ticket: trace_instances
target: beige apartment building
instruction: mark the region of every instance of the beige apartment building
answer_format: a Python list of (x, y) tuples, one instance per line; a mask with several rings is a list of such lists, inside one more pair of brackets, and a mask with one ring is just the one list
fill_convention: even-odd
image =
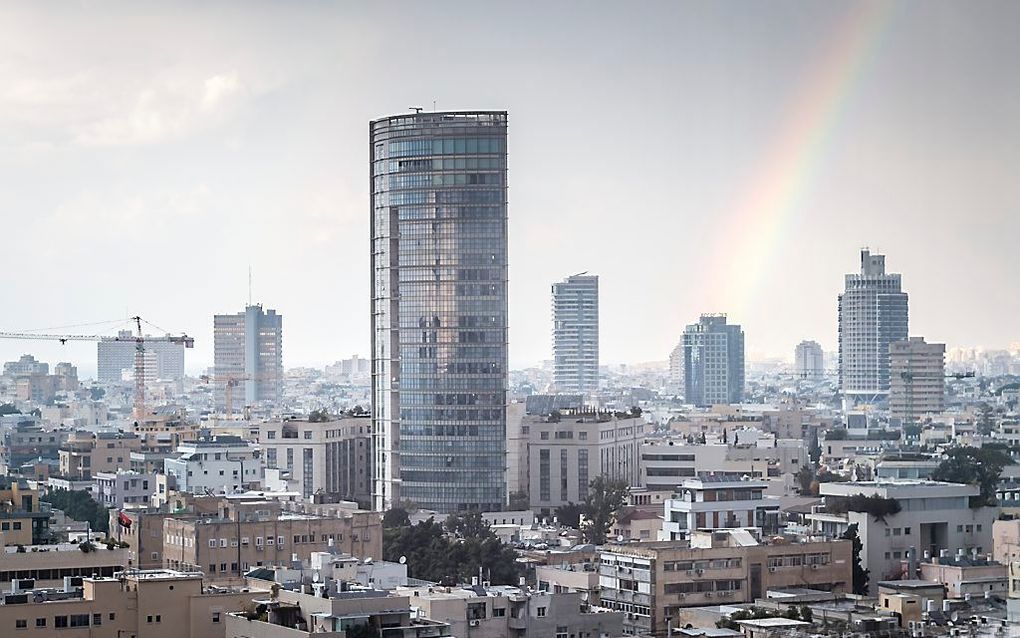
[(359, 510), (337, 510), (330, 516), (282, 510), (279, 503), (261, 500), (235, 503), (224, 498), (216, 514), (205, 515), (170, 515), (163, 520), (162, 551), (164, 566), (173, 569), (204, 572), (210, 582), (238, 582), (249, 569), (265, 565), (282, 565), (291, 561), (293, 556), (306, 557), (312, 552), (337, 551), (361, 558), (382, 558), (382, 530), (380, 514)]
[(927, 414), (939, 414), (944, 410), (945, 384), (945, 366), (944, 362), (945, 344), (937, 343), (926, 343), (922, 337), (912, 337), (907, 340), (894, 342), (889, 345), (890, 369), (889, 407), (891, 416), (909, 422), (918, 420)]
[(62, 587), (66, 578), (78, 578), (96, 576), (110, 577), (130, 566), (130, 553), (128, 549), (116, 547), (111, 549), (97, 542), (95, 551), (83, 552), (76, 543), (61, 543), (57, 544), (24, 546), (21, 552), (17, 546), (0, 546), (0, 584), (13, 588), (15, 580), (22, 582), (31, 582), (31, 587)]
[(587, 496), (588, 484), (598, 476), (626, 481), (629, 485), (638, 485), (640, 480), (640, 450), (647, 426), (642, 418), (620, 418), (609, 412), (585, 412), (564, 410), (559, 416), (547, 417), (525, 415), (508, 440), (508, 456), (518, 460), (524, 467), (510, 467), (510, 475), (524, 474), (523, 484), (529, 495), (531, 509), (541, 516), (549, 516), (560, 505), (583, 502)]
[(843, 593), (852, 590), (852, 545), (850, 541), (795, 542), (779, 539), (768, 541), (755, 538), (748, 529), (693, 532), (689, 542), (670, 541), (608, 545), (599, 550), (601, 605), (628, 614), (623, 624), (628, 633), (650, 632), (659, 635), (667, 635), (671, 623), (685, 607), (752, 602), (772, 589), (807, 588)]
[(300, 492), (305, 499), (317, 494), (356, 502), (367, 505), (370, 501), (371, 485), (371, 417), (366, 415), (362, 417), (345, 416), (334, 420), (318, 422), (303, 420), (271, 421), (259, 424), (257, 438), (262, 450), (267, 470), (279, 469), (286, 472), (286, 490)]
[(141, 439), (135, 434), (116, 432), (107, 432), (96, 434), (89, 432), (79, 431), (72, 434), (59, 449), (59, 464), (61, 476), (72, 479), (90, 479), (93, 472), (116, 472), (118, 468), (129, 469), (131, 462), (131, 453), (141, 451)]
[(253, 595), (251, 591), (228, 591), (203, 587), (203, 576), (166, 570), (126, 572), (114, 577), (83, 578), (81, 588), (68, 587), (61, 591), (31, 591), (13, 596), (5, 596), (0, 607), (0, 635), (42, 638), (225, 638), (226, 614), (250, 608)]
[(30, 545), (49, 541), (49, 513), (41, 511), (38, 491), (30, 488), (25, 479), (0, 477), (0, 546)]

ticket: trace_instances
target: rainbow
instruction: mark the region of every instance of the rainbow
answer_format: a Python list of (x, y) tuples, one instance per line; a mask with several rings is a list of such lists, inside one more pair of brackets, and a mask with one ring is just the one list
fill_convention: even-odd
[(803, 202), (812, 189), (819, 167), (823, 164), (832, 139), (852, 100), (852, 96), (878, 52), (882, 37), (891, 21), (893, 2), (869, 0), (853, 3), (849, 12), (840, 22), (823, 55), (812, 65), (785, 109), (786, 116), (745, 189), (736, 199), (732, 212), (724, 215), (726, 223), (712, 254), (714, 276), (708, 277), (712, 286), (704, 291), (705, 299), (720, 295), (734, 319), (739, 322), (746, 320), (760, 280), (768, 270), (769, 263), (780, 251), (782, 242), (801, 211)]

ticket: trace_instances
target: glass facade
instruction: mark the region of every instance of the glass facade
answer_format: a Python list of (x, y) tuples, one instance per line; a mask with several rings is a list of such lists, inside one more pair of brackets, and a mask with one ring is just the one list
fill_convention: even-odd
[(507, 215), (506, 164), (507, 114), (503, 112), (443, 112), (400, 115), (370, 122), (371, 201), (373, 446), (374, 460), (373, 498), (376, 509), (385, 509), (399, 501), (413, 501), (421, 507), (445, 513), (471, 509), (498, 510), (505, 502), (505, 448), (507, 373)]

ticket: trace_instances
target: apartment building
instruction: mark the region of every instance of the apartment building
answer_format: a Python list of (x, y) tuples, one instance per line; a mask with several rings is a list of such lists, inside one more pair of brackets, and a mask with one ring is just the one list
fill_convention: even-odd
[(305, 499), (318, 494), (369, 505), (371, 493), (371, 418), (366, 415), (357, 417), (349, 416), (318, 422), (303, 420), (272, 421), (258, 424), (257, 439), (262, 449), (266, 469), (285, 469), (287, 478), (286, 491), (300, 492)]
[(120, 468), (129, 468), (131, 453), (141, 451), (141, 439), (135, 434), (120, 432), (106, 432), (94, 433), (83, 431), (78, 431), (71, 434), (59, 450), (59, 465), (61, 476), (66, 478), (88, 480), (96, 472), (115, 472)]
[(16, 588), (14, 581), (18, 581), (17, 587), (27, 586), (28, 588), (55, 587), (63, 586), (65, 578), (77, 578), (79, 583), (82, 577), (97, 576), (109, 577), (131, 566), (131, 553), (128, 548), (114, 547), (110, 550), (102, 543), (96, 544), (95, 551), (83, 552), (77, 543), (58, 543), (45, 545), (0, 546), (0, 583), (9, 584), (12, 590)]
[(214, 316), (214, 360), (215, 404), (217, 409), (229, 413), (244, 406), (259, 407), (271, 406), (279, 402), (282, 397), (284, 371), (282, 357), (282, 315), (271, 309), (265, 309), (259, 304), (246, 306), (244, 312), (234, 314)]
[(590, 482), (597, 476), (626, 481), (630, 485), (638, 485), (640, 478), (640, 450), (647, 425), (641, 417), (622, 417), (608, 412), (567, 412), (549, 417), (525, 416), (521, 426), (521, 438), (515, 441), (527, 450), (518, 450), (519, 457), (527, 459), (528, 490), (531, 507), (545, 517), (562, 504), (583, 502), (587, 496)]
[(130, 471), (118, 471), (116, 472), (96, 472), (93, 477), (93, 498), (105, 507), (119, 509), (125, 506), (148, 505), (152, 496), (156, 493), (157, 481), (157, 475), (153, 473), (141, 473)]
[(197, 440), (179, 445), (174, 457), (164, 459), (165, 474), (173, 477), (174, 488), (179, 491), (200, 494), (234, 492), (261, 485), (263, 474), (262, 461), (258, 446), (235, 436), (220, 435)]
[(890, 371), (889, 408), (891, 416), (907, 422), (914, 422), (929, 414), (939, 414), (945, 409), (945, 344), (937, 343), (926, 343), (923, 337), (912, 337), (907, 340), (894, 342), (889, 345)]
[(227, 614), (250, 606), (254, 593), (205, 588), (201, 574), (176, 572), (169, 570), (123, 572), (115, 577), (82, 577), (80, 587), (73, 580), (61, 589), (30, 590), (4, 596), (0, 605), (0, 636), (18, 636), (76, 638), (224, 638)]
[(511, 586), (494, 586), (476, 581), (471, 584), (458, 587), (439, 587), (429, 586), (397, 588), (397, 593), (405, 595), (430, 619), (448, 624), (451, 629), (451, 635), (496, 638), (511, 636), (542, 638), (556, 636), (621, 636), (624, 613), (595, 613), (588, 608), (579, 592), (551, 592)]
[(49, 512), (41, 511), (38, 491), (30, 488), (28, 483), (25, 479), (5, 477), (0, 477), (0, 545), (30, 545), (49, 542)]
[[(783, 439), (777, 440), (758, 431), (734, 431), (728, 431), (729, 444), (689, 444), (676, 441), (646, 441), (641, 448), (641, 484), (645, 489), (655, 491), (675, 491), (684, 480), (709, 471), (744, 474), (757, 478), (766, 478), (771, 474), (794, 474), (807, 463), (807, 448), (800, 439)], [(735, 438), (739, 444), (732, 444)], [(759, 436), (762, 443), (758, 444)]]
[[(349, 582), (330, 579), (324, 582), (276, 584), (273, 598), (268, 600), (265, 596), (253, 598), (250, 608), (265, 609), (262, 614), (237, 613), (227, 614), (225, 638), (314, 638), (320, 636), (385, 636), (389, 638), (442, 638), (452, 636), (448, 623), (421, 618), (415, 612), (408, 596), (361, 586)], [(266, 583), (255, 578), (248, 581), (261, 585)]]
[(840, 483), (822, 483), (819, 494), (824, 497), (827, 509), (843, 510), (836, 503), (855, 495), (874, 496), (897, 501), (900, 508), (899, 512), (878, 517), (864, 511), (847, 511), (843, 513), (814, 513), (806, 516), (816, 532), (834, 536), (841, 534), (852, 524), (856, 524), (862, 544), (862, 566), (871, 571), (870, 594), (875, 595), (879, 581), (899, 578), (903, 572), (902, 562), (911, 547), (930, 556), (939, 556), (943, 549), (953, 554), (962, 549), (966, 554), (974, 550), (979, 554), (992, 553), (992, 526), (998, 515), (998, 507), (970, 508), (970, 498), (979, 495), (979, 486), (926, 480), (881, 480)]
[(664, 505), (662, 531), (659, 540), (684, 540), (697, 530), (712, 530), (726, 528), (760, 528), (766, 533), (777, 533), (779, 528), (779, 500), (764, 495), (769, 483), (740, 475), (724, 473), (702, 473), (698, 477), (685, 479), (679, 488), (680, 498), (667, 500)]
[(222, 499), (216, 513), (208, 515), (188, 514), (167, 516), (163, 523), (163, 551), (164, 565), (173, 569), (203, 571), (210, 580), (218, 582), (237, 581), (248, 571), (258, 566), (283, 564), (291, 561), (294, 556), (306, 556), (313, 552), (338, 551), (362, 558), (382, 557), (382, 532), (380, 516), (376, 513), (359, 510), (333, 510), (329, 516), (282, 510), (279, 503), (267, 501)]
[(748, 603), (764, 596), (768, 590), (790, 588), (810, 588), (842, 593), (852, 589), (852, 547), (850, 541), (826, 541), (791, 542), (786, 540), (762, 541), (745, 529), (692, 533), (689, 543), (672, 541), (607, 545), (599, 550), (601, 605), (625, 613), (624, 632), (630, 634), (645, 632), (656, 635), (669, 635), (675, 618), (683, 608), (732, 603)]

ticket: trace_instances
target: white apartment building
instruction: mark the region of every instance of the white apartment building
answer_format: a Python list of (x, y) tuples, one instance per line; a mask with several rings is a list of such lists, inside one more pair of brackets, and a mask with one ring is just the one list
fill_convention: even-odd
[[(673, 441), (659, 442), (646, 442), (641, 449), (641, 485), (650, 491), (675, 491), (685, 479), (695, 477), (704, 472), (739, 473), (761, 479), (768, 478), (770, 467), (777, 474), (795, 474), (807, 461), (807, 449), (802, 441), (793, 439), (777, 439), (757, 431), (742, 430), (728, 434), (730, 444), (684, 444)], [(740, 442), (737, 446), (732, 444), (734, 437)]]
[(978, 486), (925, 480), (880, 480), (866, 482), (822, 483), (819, 494), (826, 497), (827, 507), (831, 498), (844, 498), (859, 494), (894, 499), (899, 503), (901, 511), (880, 518), (866, 512), (849, 511), (845, 514), (809, 514), (808, 518), (817, 532), (833, 535), (844, 533), (848, 526), (856, 523), (862, 544), (862, 565), (871, 572), (870, 593), (876, 594), (879, 581), (899, 578), (902, 572), (902, 562), (911, 546), (921, 555), (938, 556), (942, 549), (954, 555), (960, 549), (969, 554), (973, 549), (982, 554), (992, 552), (992, 526), (998, 515), (998, 507), (970, 508), (970, 498), (979, 494)]
[(119, 509), (127, 505), (149, 505), (151, 498), (157, 491), (157, 477), (155, 473), (146, 474), (128, 471), (118, 471), (114, 472), (98, 472), (93, 475), (93, 498), (105, 507)]
[(234, 492), (250, 487), (260, 486), (262, 482), (263, 466), (258, 447), (236, 436), (217, 436), (210, 439), (201, 439), (178, 446), (175, 457), (164, 459), (165, 474), (173, 477), (177, 491), (195, 494)]
[(704, 473), (695, 478), (685, 479), (680, 487), (680, 499), (668, 499), (664, 505), (664, 518), (659, 540), (685, 540), (696, 530), (712, 530), (730, 528), (759, 528), (773, 532), (777, 530), (780, 505), (777, 499), (766, 497), (764, 493), (768, 486), (767, 482), (730, 474), (712, 474)]

